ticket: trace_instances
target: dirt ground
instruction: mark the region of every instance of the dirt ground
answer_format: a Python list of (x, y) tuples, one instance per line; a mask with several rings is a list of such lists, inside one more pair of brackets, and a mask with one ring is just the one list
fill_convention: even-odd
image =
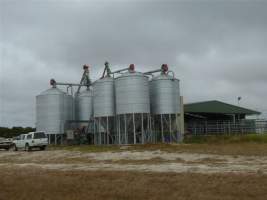
[[(228, 145), (228, 152), (223, 154), (218, 149), (218, 144), (214, 150), (211, 144), (209, 151), (198, 151), (198, 146), (168, 146), (155, 146), (146, 148), (122, 146), (114, 150), (114, 147), (88, 151), (87, 147), (59, 148), (51, 148), (46, 151), (19, 152), (5, 151), (0, 151), (0, 200), (13, 199), (117, 199), (220, 199), (267, 199), (267, 154), (254, 151), (246, 144), (240, 145), (236, 148)], [(256, 149), (267, 147), (259, 144)], [(242, 153), (237, 153), (243, 149)]]
[(0, 183), (1, 196), (0, 197), (1, 200), (17, 199), (34, 199), (38, 200), (47, 199), (53, 199), (57, 200), (61, 199), (70, 200), (90, 199), (95, 200), (131, 200), (140, 199), (163, 200), (181, 199), (184, 200), (188, 199), (211, 200), (234, 200), (238, 199), (247, 200), (251, 199), (266, 200), (267, 194), (266, 188), (267, 182), (267, 177), (264, 175), (238, 174), (216, 174), (210, 175), (190, 173), (160, 173), (120, 172), (110, 172), (96, 171), (92, 172), (74, 171), (55, 171), (24, 168), (24, 171), (7, 169), (1, 173), (2, 179)]

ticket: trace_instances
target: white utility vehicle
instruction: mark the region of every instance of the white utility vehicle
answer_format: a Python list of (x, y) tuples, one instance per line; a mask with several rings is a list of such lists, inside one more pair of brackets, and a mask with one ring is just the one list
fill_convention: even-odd
[(47, 136), (44, 132), (31, 132), (27, 134), (21, 134), (20, 136), (13, 140), (13, 147), (16, 152), (19, 149), (24, 149), (25, 151), (29, 151), (34, 148), (38, 148), (41, 150), (45, 150), (46, 146), (48, 145), (48, 141)]

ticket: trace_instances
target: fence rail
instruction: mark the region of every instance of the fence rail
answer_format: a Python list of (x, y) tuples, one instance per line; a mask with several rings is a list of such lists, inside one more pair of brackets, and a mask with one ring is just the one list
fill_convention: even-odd
[(193, 122), (189, 122), (185, 124), (186, 134), (199, 135), (220, 135), (229, 134), (227, 135), (234, 134), (246, 134), (255, 133), (262, 134), (267, 133), (267, 120), (242, 120), (237, 122), (229, 121), (205, 121)]

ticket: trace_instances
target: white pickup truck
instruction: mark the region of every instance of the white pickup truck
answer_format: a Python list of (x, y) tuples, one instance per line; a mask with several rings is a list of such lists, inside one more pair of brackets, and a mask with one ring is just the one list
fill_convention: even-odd
[(24, 149), (25, 151), (29, 151), (34, 148), (38, 148), (41, 150), (45, 150), (46, 146), (48, 145), (48, 141), (47, 136), (44, 132), (31, 132), (27, 134), (21, 134), (20, 136), (13, 140), (13, 147), (16, 152), (19, 149)]

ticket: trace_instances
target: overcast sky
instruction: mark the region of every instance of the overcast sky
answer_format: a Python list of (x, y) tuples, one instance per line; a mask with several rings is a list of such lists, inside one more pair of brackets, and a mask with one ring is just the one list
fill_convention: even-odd
[(35, 96), (49, 88), (50, 77), (60, 81), (78, 82), (82, 72), (82, 65), (86, 63), (90, 65), (93, 80), (100, 77), (104, 62), (108, 60), (114, 69), (134, 63), (139, 71), (159, 68), (162, 63), (167, 63), (181, 81), (181, 92), (184, 97), (185, 103), (217, 99), (233, 104), (237, 104), (237, 97), (242, 96), (241, 105), (267, 114), (267, 1), (165, 1), (129, 1), (53, 0), (37, 0), (33, 1), (21, 0), (0, 0), (0, 126), (35, 126)]

